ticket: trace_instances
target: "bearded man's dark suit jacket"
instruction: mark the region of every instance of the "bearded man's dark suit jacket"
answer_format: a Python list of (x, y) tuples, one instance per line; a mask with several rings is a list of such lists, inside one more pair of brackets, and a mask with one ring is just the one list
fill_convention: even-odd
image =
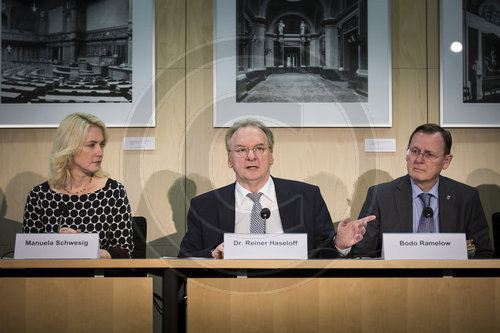
[[(337, 257), (338, 253), (335, 249), (334, 242), (335, 230), (326, 205), (317, 186), (295, 181), (273, 178), (278, 206), (284, 233), (307, 233), (309, 257)], [(227, 186), (206, 193), (192, 199), (187, 218), (187, 225), (188, 229), (181, 243), (179, 257), (211, 257), (211, 250), (223, 242), (223, 233), (235, 233), (235, 182)]]
[[(360, 213), (359, 218), (365, 217), (369, 215), (376, 215), (376, 219), (368, 223), (366, 233), (363, 239), (353, 247), (352, 256), (368, 256), (377, 257), (381, 256), (382, 238), (382, 233), (413, 233), (413, 216), (412, 189), (409, 174), (389, 182), (370, 187), (365, 201)], [(492, 257), (493, 253), (489, 235), (489, 229), (480, 200), (477, 189), (445, 177), (440, 176), (438, 189), (439, 221), (439, 233), (465, 233), (468, 240), (473, 239), (476, 248), (475, 257)]]

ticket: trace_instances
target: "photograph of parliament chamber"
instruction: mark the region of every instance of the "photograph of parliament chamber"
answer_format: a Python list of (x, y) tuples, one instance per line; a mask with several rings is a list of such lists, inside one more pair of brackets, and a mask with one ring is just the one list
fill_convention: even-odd
[(153, 80), (154, 40), (153, 29), (154, 1), (120, 0), (97, 1), (26, 0), (2, 0), (1, 52), (1, 103), (4, 113), (0, 115), (0, 127), (56, 127), (60, 119), (60, 115), (69, 109), (67, 104), (71, 103), (72, 112), (92, 113), (101, 118), (109, 127), (124, 126), (154, 126), (154, 84)]
[[(0, 260), (0, 318), (2, 332), (76, 332), (100, 331), (141, 332), (176, 332), (184, 328), (183, 315), (184, 303), (179, 303), (177, 277), (187, 277), (187, 304), (185, 316), (187, 331), (347, 332), (376, 331), (397, 332), (495, 332), (500, 330), (499, 305), (499, 259), (456, 261), (308, 260), (300, 261), (248, 261), (159, 259), (177, 255), (182, 238), (186, 232), (186, 217), (191, 198), (235, 181), (234, 172), (228, 167), (224, 139), (226, 128), (213, 127), (214, 0), (154, 0), (155, 107), (156, 127), (110, 128), (102, 167), (126, 186), (133, 215), (145, 217), (147, 225), (146, 259), (100, 260)], [(408, 137), (412, 130), (424, 123), (440, 123), (440, 0), (390, 0), (392, 126), (384, 128), (328, 128), (288, 127), (272, 129), (276, 139), (272, 176), (298, 180), (320, 186), (332, 220), (337, 222), (348, 216), (357, 218), (369, 187), (392, 180), (406, 173), (405, 160)], [(15, 234), (21, 231), (26, 196), (33, 186), (46, 180), (49, 167), (47, 160), (55, 134), (55, 128), (1, 128), (0, 136), (0, 254), (13, 251)], [(500, 211), (500, 130), (496, 128), (449, 127), (453, 137), (453, 161), (443, 175), (478, 189), (491, 234), (494, 213)], [(365, 139), (388, 139), (396, 139), (396, 152), (364, 152)], [(124, 137), (155, 138), (155, 150), (123, 150)], [(163, 302), (163, 318), (153, 306), (153, 294), (161, 295)], [(332, 1), (336, 6), (357, 6), (358, 1)], [(290, 2), (285, 0), (256, 1), (276, 6)], [(498, 1), (476, 1), (478, 6), (498, 6)], [(40, 7), (43, 1), (28, 0), (25, 5)], [(62, 5), (80, 1), (60, 1)], [(324, 1), (307, 0), (321, 5)]]

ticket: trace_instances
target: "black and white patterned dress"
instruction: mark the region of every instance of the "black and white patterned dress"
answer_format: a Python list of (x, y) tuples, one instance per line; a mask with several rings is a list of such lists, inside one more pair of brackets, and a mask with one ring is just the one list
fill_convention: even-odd
[(58, 232), (59, 224), (63, 227), (68, 227), (81, 230), (85, 233), (99, 233), (100, 247), (108, 251), (112, 258), (129, 258), (133, 250), (132, 229), (132, 216), (128, 198), (124, 186), (120, 183), (109, 178), (104, 187), (94, 192), (80, 195), (61, 194), (50, 189), (48, 182), (35, 186), (28, 195), (24, 212), (23, 225), (25, 233), (45, 233)]

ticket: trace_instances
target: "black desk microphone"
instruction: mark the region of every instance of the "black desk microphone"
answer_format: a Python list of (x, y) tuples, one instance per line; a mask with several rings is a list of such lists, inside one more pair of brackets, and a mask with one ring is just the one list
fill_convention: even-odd
[(263, 208), (260, 213), (261, 218), (265, 219), (264, 220), (265, 230), (267, 229), (267, 223), (266, 223), (268, 218), (270, 217), (271, 213), (269, 209), (267, 208)]
[(433, 228), (432, 224), (431, 219), (433, 216), (433, 209), (430, 207), (425, 207), (423, 211), (423, 214), (425, 218), (427, 218), (428, 223), (429, 225), (429, 229), (430, 233), (433, 233)]
[(61, 202), (60, 204), (59, 202), (59, 212), (60, 214), (57, 221), (58, 226), (57, 231), (58, 232), (60, 232), (60, 229), (62, 224), (62, 220), (64, 216), (64, 213), (68, 211), (68, 208), (66, 204)]

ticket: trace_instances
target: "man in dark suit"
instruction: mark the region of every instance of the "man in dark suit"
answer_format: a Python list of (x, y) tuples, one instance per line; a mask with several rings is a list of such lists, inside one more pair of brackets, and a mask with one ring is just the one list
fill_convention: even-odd
[[(390, 182), (377, 185), (369, 188), (366, 199), (359, 216), (375, 215), (377, 218), (368, 225), (363, 240), (354, 246), (351, 255), (358, 256), (372, 256), (377, 257), (381, 255), (382, 239), (382, 233), (440, 232), (445, 233), (466, 233), (466, 240), (471, 240), (475, 246), (475, 257), (491, 257), (493, 253), (489, 235), (489, 230), (477, 190), (469, 186), (440, 175), (441, 171), (448, 168), (452, 159), (451, 149), (452, 141), (450, 132), (435, 124), (425, 124), (416, 128), (410, 138), (407, 150), (406, 161), (408, 174)], [(430, 207), (433, 212), (432, 218), (421, 218), (424, 207)]]
[[(237, 182), (206, 193), (192, 199), (187, 218), (188, 230), (181, 243), (179, 257), (203, 257), (224, 258), (223, 233), (307, 233), (309, 257), (336, 257), (343, 254), (347, 254), (350, 248), (363, 237), (368, 222), (376, 217), (371, 216), (350, 223), (348, 218), (340, 223), (336, 235), (330, 215), (318, 187), (306, 183), (270, 177), (270, 168), (273, 163), (273, 152), (274, 138), (272, 132), (260, 122), (253, 120), (244, 120), (234, 124), (226, 133), (226, 147), (228, 154), (228, 166), (234, 170)], [(257, 228), (258, 223), (250, 213), (255, 209), (269, 208), (271, 213), (267, 221), (261, 221), (262, 229)]]

